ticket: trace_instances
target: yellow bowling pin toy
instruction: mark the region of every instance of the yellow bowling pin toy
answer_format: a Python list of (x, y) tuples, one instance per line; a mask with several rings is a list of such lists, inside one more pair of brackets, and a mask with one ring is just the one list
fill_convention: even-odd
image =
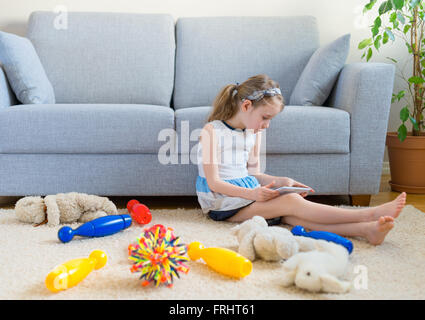
[(70, 260), (54, 268), (46, 277), (45, 284), (48, 289), (53, 292), (58, 292), (72, 287), (76, 285), (80, 282), (94, 269), (100, 269), (106, 264), (107, 260), (107, 256), (103, 251), (99, 250), (93, 250), (88, 258), (81, 258)]
[(239, 254), (229, 249), (214, 247), (206, 248), (199, 242), (191, 242), (188, 247), (188, 254), (191, 260), (197, 260), (201, 257), (207, 265), (217, 272), (231, 277), (240, 278), (244, 277), (250, 274), (252, 270), (252, 265), (251, 261)]

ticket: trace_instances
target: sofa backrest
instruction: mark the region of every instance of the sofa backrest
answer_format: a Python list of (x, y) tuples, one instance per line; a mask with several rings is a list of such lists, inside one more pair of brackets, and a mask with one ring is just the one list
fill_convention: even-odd
[(175, 109), (200, 106), (210, 106), (221, 88), (226, 85), (237, 82), (241, 83), (250, 77), (259, 74), (266, 74), (279, 83), (284, 97), (287, 104), (298, 79), (310, 57), (319, 46), (319, 37), (316, 19), (311, 16), (283, 17), (194, 17), (178, 19), (176, 25), (176, 75), (173, 102)]
[(65, 17), (53, 12), (36, 11), (31, 14), (28, 24), (27, 35), (34, 45), (54, 89), (57, 103), (130, 103), (169, 106), (173, 90), (175, 50), (175, 26), (173, 16), (164, 14), (144, 14), (77, 12), (67, 12)]

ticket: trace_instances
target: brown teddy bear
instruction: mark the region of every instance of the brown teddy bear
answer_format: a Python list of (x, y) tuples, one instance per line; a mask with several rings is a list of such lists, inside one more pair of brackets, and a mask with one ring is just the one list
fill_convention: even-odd
[(39, 196), (29, 196), (19, 199), (15, 206), (15, 212), (19, 220), (23, 222), (34, 223), (38, 225), (46, 223), (50, 226), (56, 226), (60, 223), (87, 222), (100, 217), (118, 214), (115, 204), (106, 197), (74, 192), (68, 193), (61, 193), (54, 195), (47, 195), (44, 199)]

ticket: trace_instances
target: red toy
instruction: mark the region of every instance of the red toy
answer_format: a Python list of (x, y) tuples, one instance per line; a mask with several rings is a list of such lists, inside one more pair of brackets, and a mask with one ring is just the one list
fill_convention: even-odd
[(127, 205), (128, 212), (130, 213), (132, 218), (138, 223), (141, 224), (149, 224), (152, 219), (152, 215), (148, 207), (136, 200), (130, 200)]

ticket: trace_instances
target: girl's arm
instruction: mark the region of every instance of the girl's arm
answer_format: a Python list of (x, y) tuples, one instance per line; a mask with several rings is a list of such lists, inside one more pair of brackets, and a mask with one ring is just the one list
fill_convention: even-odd
[(252, 189), (245, 188), (233, 185), (220, 179), (218, 172), (218, 166), (219, 160), (217, 156), (217, 145), (216, 136), (214, 132), (214, 128), (212, 124), (206, 124), (201, 132), (200, 138), (200, 142), (202, 145), (202, 157), (203, 167), (207, 182), (209, 187), (212, 191), (224, 194), (230, 196), (243, 198), (251, 200), (256, 200)]

